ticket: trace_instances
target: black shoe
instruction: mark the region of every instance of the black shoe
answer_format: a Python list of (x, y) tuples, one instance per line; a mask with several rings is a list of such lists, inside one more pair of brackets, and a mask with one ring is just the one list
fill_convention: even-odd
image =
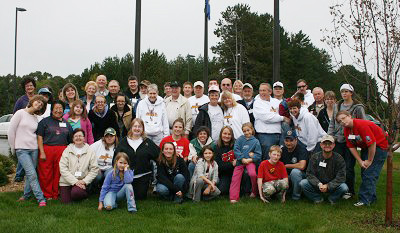
[(14, 182), (20, 182), (24, 181), (24, 178), (15, 177), (14, 180)]

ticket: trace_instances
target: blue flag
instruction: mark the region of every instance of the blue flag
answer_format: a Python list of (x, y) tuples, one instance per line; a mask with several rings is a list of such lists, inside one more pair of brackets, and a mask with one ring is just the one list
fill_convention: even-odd
[(205, 8), (206, 12), (206, 15), (209, 21), (210, 19), (210, 6), (209, 1), (211, 0), (205, 0), (205, 2), (206, 8), (205, 6), (206, 10)]

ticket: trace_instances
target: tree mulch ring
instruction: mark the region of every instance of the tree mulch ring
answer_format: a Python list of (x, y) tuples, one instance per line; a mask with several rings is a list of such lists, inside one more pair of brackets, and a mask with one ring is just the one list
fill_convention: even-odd
[(357, 221), (357, 224), (367, 225), (370, 226), (372, 231), (380, 231), (384, 229), (390, 229), (399, 230), (400, 232), (400, 220), (394, 213), (392, 224), (389, 228), (385, 224), (385, 211), (375, 211), (374, 213), (373, 211), (371, 215), (367, 214), (361, 217), (362, 219), (361, 221)]
[(24, 187), (24, 181), (20, 182), (14, 182), (15, 173), (8, 175), (8, 180), (9, 178), (10, 183), (6, 184), (5, 186), (1, 186), (0, 188), (0, 192), (14, 192), (23, 191)]

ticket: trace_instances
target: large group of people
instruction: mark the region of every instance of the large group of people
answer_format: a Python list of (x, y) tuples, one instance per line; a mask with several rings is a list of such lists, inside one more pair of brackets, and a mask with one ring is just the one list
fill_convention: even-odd
[[(151, 191), (163, 199), (181, 203), (185, 200), (199, 201), (212, 199), (220, 195), (228, 195), (231, 203), (237, 203), (242, 195), (248, 195), (267, 203), (276, 198), (283, 202), (289, 197), (295, 201), (301, 199), (302, 195), (315, 203), (322, 203), (325, 197), (332, 205), (342, 199), (354, 198), (356, 194), (354, 169), (357, 162), (361, 168), (361, 185), (355, 207), (369, 205), (376, 201), (376, 184), (387, 155), (388, 142), (386, 132), (372, 122), (367, 120), (364, 107), (354, 97), (355, 89), (349, 84), (344, 84), (339, 87), (342, 99), (336, 102), (335, 91), (325, 91), (320, 87), (309, 90), (306, 80), (297, 80), (297, 92), (285, 99), (284, 83), (260, 83), (256, 97), (252, 84), (237, 80), (233, 85), (230, 79), (210, 80), (207, 88), (202, 81), (186, 82), (181, 86), (177, 81), (168, 82), (163, 85), (165, 96), (161, 96), (158, 86), (145, 80), (140, 82), (134, 75), (128, 78), (127, 89), (123, 92), (118, 80), (107, 81), (106, 75), (99, 75), (95, 81), (89, 81), (83, 88), (86, 94), (80, 98), (77, 87), (71, 83), (66, 84), (56, 95), (50, 86), (41, 87), (35, 95), (36, 83), (32, 78), (25, 78), (21, 84), (26, 94), (16, 101), (8, 133), (9, 144), (18, 159), (15, 181), (25, 180), (24, 193), (18, 201), (26, 201), (33, 195), (41, 207), (47, 205), (47, 200), (58, 199), (63, 203), (70, 203), (84, 199), (91, 195), (99, 195), (98, 209), (113, 210), (121, 199), (126, 200), (128, 212), (137, 212), (135, 199), (145, 199)], [(361, 156), (356, 149), (361, 148)]]

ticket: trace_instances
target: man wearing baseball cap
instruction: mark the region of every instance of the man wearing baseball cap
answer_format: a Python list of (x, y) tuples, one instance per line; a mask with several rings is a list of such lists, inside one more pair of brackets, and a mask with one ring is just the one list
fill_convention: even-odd
[(245, 83), (243, 86), (242, 91), (242, 95), (243, 99), (236, 102), (244, 106), (247, 110), (250, 118), (250, 122), (254, 125), (253, 105), (254, 103), (253, 90), (253, 86), (249, 83)]
[(192, 115), (192, 122), (194, 126), (194, 124), (197, 116), (199, 112), (199, 107), (209, 102), (210, 101), (208, 96), (206, 95), (204, 95), (204, 83), (201, 81), (196, 81), (194, 84), (194, 91), (195, 95), (188, 98), (189, 103), (191, 107)]
[(291, 191), (293, 200), (299, 200), (301, 195), (301, 191), (300, 182), (301, 180), (306, 178), (306, 172), (308, 157), (308, 153), (306, 149), (302, 144), (298, 143), (296, 131), (292, 130), (288, 130), (283, 134), (284, 141), (284, 145), (282, 148), (281, 160), (285, 165), (287, 172), (289, 175), (289, 179), (291, 183), (289, 192)]
[(199, 108), (199, 112), (196, 119), (193, 129), (193, 133), (196, 134), (197, 130), (202, 126), (205, 126), (209, 128), (211, 132), (211, 136), (214, 141), (216, 141), (219, 139), (219, 135), (224, 123), (224, 118), (222, 109), (218, 103), (220, 92), (218, 85), (210, 85), (208, 91), (209, 95), (208, 95), (210, 102), (207, 104), (205, 104)]
[(331, 204), (335, 204), (348, 190), (346, 183), (346, 165), (344, 159), (337, 153), (333, 152), (333, 148), (335, 147), (335, 141), (333, 137), (329, 135), (324, 135), (321, 140), (320, 144), (322, 151), (316, 153), (311, 156), (307, 170), (306, 179), (301, 180), (300, 185), (305, 195), (312, 201), (317, 204), (323, 202), (324, 199), (322, 194), (329, 194), (328, 200)]
[(179, 83), (176, 81), (172, 81), (170, 85), (171, 87), (171, 96), (165, 99), (164, 103), (165, 102), (168, 120), (169, 124), (169, 128), (172, 129), (173, 122), (180, 117), (184, 120), (185, 132), (185, 136), (188, 138), (190, 131), (191, 133), (192, 127), (192, 113), (190, 105), (188, 100), (180, 94), (180, 88), (181, 90)]
[(274, 98), (279, 100), (282, 101), (284, 100), (283, 93), (284, 95), (284, 86), (282, 82), (278, 81), (273, 84), (273, 96)]
[[(355, 195), (355, 173), (354, 169), (356, 161), (352, 155), (349, 149), (346, 145), (346, 140), (344, 134), (343, 127), (335, 120), (331, 120), (328, 129), (327, 133), (335, 138), (335, 143), (336, 145), (334, 151), (339, 154), (345, 159), (346, 165), (346, 183), (350, 191), (342, 198), (348, 199)], [(352, 116), (352, 118), (362, 119), (366, 119), (364, 107), (361, 103), (354, 99), (353, 98), (355, 90), (351, 84), (345, 84), (341, 85), (340, 90), (342, 100), (338, 101), (335, 105), (333, 109), (333, 116), (335, 117), (337, 113), (342, 110), (348, 111)]]

